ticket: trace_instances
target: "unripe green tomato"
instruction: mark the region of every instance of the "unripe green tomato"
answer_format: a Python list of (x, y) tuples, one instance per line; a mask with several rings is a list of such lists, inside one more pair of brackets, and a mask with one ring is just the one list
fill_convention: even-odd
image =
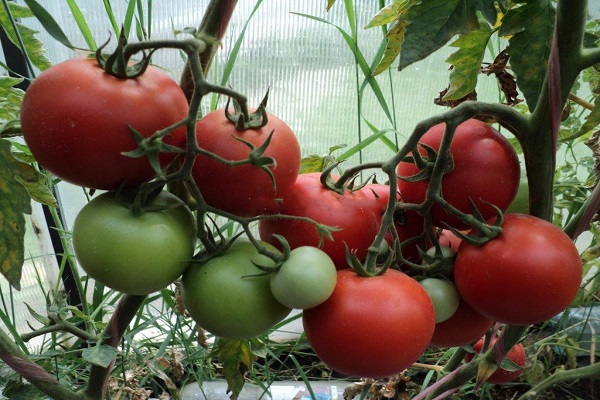
[[(273, 260), (258, 253), (254, 245), (246, 240), (238, 239), (222, 254), (211, 259), (200, 265), (190, 265), (183, 275), (181, 289), (182, 300), (188, 312), (198, 325), (218, 337), (241, 340), (255, 337), (264, 333), (286, 317), (292, 310), (276, 300), (270, 290), (270, 277), (254, 265), (274, 266)], [(258, 242), (274, 253), (279, 251), (275, 248), (264, 242)]]
[(447, 320), (455, 313), (458, 308), (460, 301), (460, 296), (454, 284), (448, 280), (435, 278), (427, 278), (420, 281), (421, 286), (425, 289), (433, 303), (436, 317), (436, 324)]
[(290, 308), (301, 309), (309, 309), (322, 303), (330, 297), (335, 287), (337, 279), (337, 271), (332, 259), (323, 251), (313, 246), (301, 246), (291, 251), (288, 259), (283, 263), (279, 269), (271, 274), (270, 287), (274, 297), (281, 303)]
[(188, 207), (173, 194), (163, 191), (152, 201), (151, 206), (164, 207), (160, 210), (147, 211), (137, 216), (131, 210), (118, 202), (113, 192), (106, 192), (94, 198), (81, 209), (74, 221), (72, 235), (75, 254), (82, 269), (91, 277), (108, 287), (126, 294), (137, 295), (145, 295), (164, 288), (180, 277), (189, 264), (195, 251), (196, 237), (196, 221)]

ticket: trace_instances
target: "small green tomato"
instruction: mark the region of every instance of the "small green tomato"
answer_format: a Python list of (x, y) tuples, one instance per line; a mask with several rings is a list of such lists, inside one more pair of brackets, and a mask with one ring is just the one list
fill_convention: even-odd
[(448, 280), (435, 278), (427, 278), (420, 281), (421, 286), (425, 289), (433, 303), (436, 316), (436, 323), (442, 322), (450, 318), (457, 311), (460, 301), (460, 296), (454, 284)]
[(270, 285), (273, 296), (282, 304), (290, 308), (301, 309), (307, 309), (312, 308), (322, 303), (330, 297), (335, 287), (337, 280), (336, 268), (330, 257), (324, 252), (316, 247), (302, 246), (291, 251), (289, 257), (276, 272), (271, 273)]

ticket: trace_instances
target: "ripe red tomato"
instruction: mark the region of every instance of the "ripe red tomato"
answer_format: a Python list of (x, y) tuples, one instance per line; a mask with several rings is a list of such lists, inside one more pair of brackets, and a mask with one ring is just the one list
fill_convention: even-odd
[[(144, 138), (185, 118), (188, 112), (187, 100), (177, 83), (159, 69), (150, 66), (143, 75), (133, 79), (120, 79), (105, 73), (94, 59), (76, 58), (55, 65), (42, 72), (32, 83), (26, 91), (21, 108), (21, 124), (25, 140), (32, 153), (41, 166), (65, 181), (88, 188), (111, 190), (124, 186), (134, 187), (153, 178), (155, 173), (146, 157), (130, 158), (121, 154), (138, 148), (129, 127), (135, 128)], [(181, 147), (185, 146), (185, 128), (174, 131), (163, 139), (165, 143)], [(174, 153), (163, 153), (160, 159), (164, 167), (174, 159)]]
[[(323, 186), (320, 181), (320, 173), (300, 174), (288, 194), (284, 196), (281, 208), (281, 213), (287, 215), (306, 217), (325, 225), (340, 228), (332, 234), (333, 240), (324, 239), (321, 249), (328, 254), (338, 269), (347, 268), (346, 253), (346, 246), (361, 259), (365, 256), (377, 232), (378, 224), (371, 208), (367, 208), (365, 203), (366, 195), (363, 190), (347, 191), (341, 195)], [(261, 240), (265, 241), (277, 247), (281, 247), (281, 243), (273, 235), (277, 234), (283, 236), (288, 242), (292, 249), (302, 246), (319, 247), (320, 238), (319, 233), (313, 224), (305, 221), (282, 218), (269, 218), (259, 221), (259, 232)]]
[(461, 299), (457, 311), (448, 319), (435, 325), (433, 336), (430, 342), (430, 346), (437, 347), (450, 347), (465, 346), (476, 341), (488, 331), (493, 325), (493, 321), (479, 314)]
[[(510, 382), (516, 379), (524, 373), (526, 362), (526, 353), (523, 344), (518, 343), (507, 353), (506, 358), (516, 365), (519, 368), (515, 370), (509, 370), (499, 367), (487, 380), (488, 383), (499, 384)], [(486, 338), (482, 337), (473, 345), (473, 349), (479, 354), (482, 350)], [(490, 340), (489, 346), (492, 347), (497, 340), (497, 336), (493, 336)], [(474, 358), (474, 354), (470, 353), (466, 355), (465, 360), (469, 361)]]
[(247, 159), (252, 149), (247, 144), (251, 144), (258, 149), (273, 132), (270, 144), (261, 156), (275, 159), (275, 165), (269, 167), (274, 176), (276, 191), (268, 173), (259, 167), (249, 164), (230, 166), (203, 155), (198, 155), (193, 166), (192, 175), (207, 204), (227, 212), (244, 217), (248, 217), (278, 212), (280, 199), (293, 185), (299, 173), (301, 155), (298, 141), (290, 127), (273, 115), (267, 113), (268, 123), (261, 128), (238, 131), (234, 123), (227, 119), (224, 110), (216, 110), (206, 115), (197, 122), (196, 129), (197, 141), (200, 147), (230, 161), (237, 161)]
[(502, 234), (481, 246), (476, 246), (463, 241), (458, 250), (454, 267), (454, 280), (461, 296), (474, 310), (491, 319), (505, 324), (528, 325), (542, 322), (564, 310), (576, 296), (582, 280), (582, 263), (578, 252), (573, 242), (561, 229), (551, 223), (530, 215), (520, 214), (505, 214), (502, 226)]
[(368, 277), (360, 277), (350, 269), (338, 270), (338, 278), (335, 290), (328, 300), (316, 307), (303, 311), (303, 324), (308, 342), (321, 360), (334, 370), (345, 375), (366, 378), (381, 378), (396, 374), (407, 368), (420, 357), (430, 341), (435, 323), (435, 315), (432, 303), (424, 289), (413, 279), (396, 270), (388, 270), (382, 276)]
[[(400, 242), (415, 238), (423, 233), (423, 228), (424, 218), (415, 211), (408, 210), (397, 212), (395, 218), (395, 226)], [(374, 213), (378, 222), (378, 231), (381, 224), (382, 216), (386, 209), (390, 193), (390, 189), (388, 185), (380, 184), (368, 184), (362, 189), (366, 194), (367, 198), (372, 204)], [(421, 258), (418, 250), (421, 242), (417, 240), (402, 247), (402, 257), (406, 260), (419, 264)], [(390, 232), (386, 236), (387, 243), (392, 245), (394, 241)], [(402, 199), (398, 193), (397, 201), (402, 203)]]
[[(454, 169), (442, 178), (442, 196), (449, 203), (464, 213), (472, 213), (471, 198), (485, 218), (492, 218), (495, 213), (489, 202), (504, 210), (508, 207), (516, 195), (520, 181), (520, 167), (518, 157), (509, 142), (496, 130), (482, 121), (471, 119), (464, 122), (457, 127), (450, 149), (454, 162)], [(429, 180), (410, 182), (398, 179), (398, 188), (404, 200), (409, 203), (420, 203), (424, 201)], [(432, 220), (435, 226), (443, 226), (443, 221), (458, 229), (469, 228), (464, 223), (435, 203), (431, 210)], [(438, 151), (446, 124), (438, 124), (427, 131), (420, 141)], [(422, 171), (413, 163), (401, 162), (398, 166), (397, 172), (399, 177), (409, 177)], [(424, 148), (418, 148), (421, 154), (426, 154)]]

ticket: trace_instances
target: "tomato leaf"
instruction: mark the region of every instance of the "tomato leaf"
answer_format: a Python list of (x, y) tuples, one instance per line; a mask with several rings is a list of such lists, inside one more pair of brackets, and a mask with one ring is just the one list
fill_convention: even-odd
[(227, 393), (231, 392), (231, 399), (236, 400), (241, 392), (244, 385), (244, 374), (251, 369), (254, 362), (257, 358), (256, 354), (252, 351), (249, 341), (245, 340), (234, 340), (219, 338), (216, 349), (218, 358), (223, 365), (223, 373), (228, 384)]
[(0, 139), (0, 271), (14, 288), (20, 289), (21, 270), (24, 260), (24, 242), (25, 224), (24, 213), (31, 214), (30, 196), (20, 181), (31, 179), (33, 166), (15, 160), (11, 152), (11, 144), (8, 140)]
[(0, 134), (2, 134), (12, 121), (18, 121), (18, 116), (24, 93), (21, 89), (15, 88), (16, 85), (22, 82), (22, 79), (5, 76), (1, 76), (0, 79)]
[(389, 4), (380, 10), (376, 15), (372, 17), (371, 21), (365, 26), (365, 30), (366, 29), (383, 25), (394, 22), (398, 18), (402, 11), (410, 2), (409, 0), (397, 0)]
[(408, 23), (400, 55), (399, 70), (403, 69), (415, 62), (424, 59), (447, 43), (454, 35), (464, 33), (480, 27), (476, 14), (475, 0), (428, 0), (414, 5), (408, 9), (404, 17)]
[(445, 61), (453, 65), (453, 69), (450, 75), (450, 88), (443, 98), (444, 101), (461, 99), (475, 89), (480, 71), (482, 62), (488, 42), (493, 32), (487, 23), (481, 23), (479, 29), (470, 32), (459, 36), (459, 38), (449, 45), (460, 49), (453, 54)]
[(90, 348), (85, 348), (82, 352), (82, 358), (92, 364), (107, 368), (110, 364), (116, 358), (117, 354), (117, 349), (111, 345), (101, 344)]
[(34, 36), (39, 32), (15, 21), (19, 19), (31, 17), (34, 15), (28, 7), (13, 2), (9, 2), (10, 15), (7, 11), (5, 7), (0, 7), (0, 26), (5, 32), (12, 43), (23, 51), (19, 43), (22, 41), (28, 56), (32, 63), (39, 69), (43, 71), (51, 65), (50, 60), (44, 55), (45, 51), (43, 47), (43, 43)]
[(537, 103), (543, 84), (550, 52), (550, 46), (554, 25), (555, 11), (552, 7), (550, 0), (534, 0), (513, 8), (504, 15), (499, 32), (500, 36), (511, 36), (507, 50), (510, 55), (510, 63), (517, 79), (517, 84), (524, 96), (530, 110), (533, 110)]

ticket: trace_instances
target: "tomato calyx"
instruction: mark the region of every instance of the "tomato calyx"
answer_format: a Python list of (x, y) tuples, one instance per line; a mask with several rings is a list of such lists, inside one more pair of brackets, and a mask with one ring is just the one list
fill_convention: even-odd
[(147, 138), (142, 135), (135, 129), (128, 124), (128, 128), (132, 134), (138, 146), (139, 147), (131, 151), (121, 153), (122, 155), (133, 158), (147, 157), (148, 161), (158, 176), (163, 176), (163, 172), (159, 157), (160, 153), (181, 153), (185, 151), (177, 146), (170, 145), (165, 143), (160, 139), (173, 129), (170, 128), (159, 131), (153, 135)]
[(350, 250), (346, 245), (346, 260), (351, 269), (358, 275), (362, 277), (371, 277), (383, 275), (389, 268), (392, 264), (395, 258), (394, 251), (389, 251), (386, 256), (385, 260), (381, 266), (364, 265), (364, 263), (360, 261), (354, 252), (350, 251)]
[(111, 54), (107, 56), (101, 52), (110, 42), (110, 38), (97, 49), (95, 53), (95, 58), (102, 69), (108, 74), (120, 79), (134, 79), (142, 75), (146, 70), (150, 64), (151, 57), (156, 49), (152, 49), (149, 53), (142, 51), (142, 60), (131, 64), (129, 61), (131, 55), (126, 52), (127, 39), (122, 27), (115, 51)]
[[(235, 99), (228, 98), (224, 111), (226, 118), (235, 125), (238, 131), (243, 131), (249, 129), (259, 129), (265, 126), (268, 121), (268, 116), (266, 111), (266, 107), (269, 93), (268, 89), (266, 93), (258, 107), (255, 111), (250, 113), (247, 109), (242, 109), (238, 101)], [(233, 100), (234, 113), (229, 112), (229, 107), (232, 100)]]
[[(471, 198), (471, 203), (473, 210), (473, 215), (464, 215), (465, 219), (474, 228), (466, 234), (444, 222), (445, 228), (449, 230), (460, 239), (464, 241), (477, 246), (481, 246), (498, 236), (502, 233), (502, 224), (504, 220), (503, 211), (493, 204), (484, 202), (493, 208), (496, 214), (494, 222), (490, 224), (485, 219), (479, 211), (473, 200)], [(452, 207), (446, 203), (444, 206)], [(458, 214), (461, 214), (458, 210)]]
[[(422, 155), (418, 150), (412, 151), (411, 155), (406, 156), (402, 162), (413, 163), (419, 168), (419, 172), (410, 176), (398, 176), (398, 179), (408, 182), (416, 182), (430, 179), (438, 158), (438, 152), (430, 146), (422, 143), (417, 144), (425, 150), (426, 154)], [(452, 155), (449, 151), (443, 169), (443, 175), (450, 173), (454, 168), (454, 163)]]

